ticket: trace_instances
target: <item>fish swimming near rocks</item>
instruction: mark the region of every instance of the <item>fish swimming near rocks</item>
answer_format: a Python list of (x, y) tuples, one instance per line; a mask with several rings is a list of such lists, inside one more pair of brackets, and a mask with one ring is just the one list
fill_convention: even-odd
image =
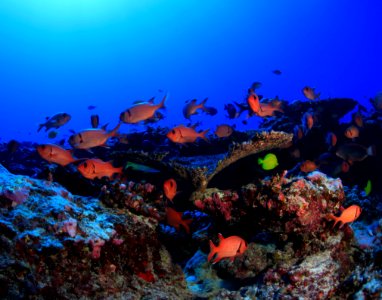
[(166, 214), (167, 224), (173, 227), (178, 231), (179, 231), (181, 227), (185, 230), (188, 235), (190, 233), (190, 229), (189, 227), (192, 222), (192, 219), (183, 219), (182, 217), (183, 213), (179, 212), (174, 209), (170, 207), (165, 208)]
[(264, 158), (258, 158), (258, 164), (262, 166), (263, 170), (271, 170), (277, 167), (278, 166), (278, 162), (277, 157), (276, 155), (272, 153), (267, 153)]
[(65, 124), (70, 121), (71, 117), (69, 114), (65, 113), (59, 113), (49, 118), (50, 117), (48, 117), (46, 122), (39, 125), (38, 132), (44, 127), (45, 127), (45, 131), (47, 131), (52, 128), (56, 128), (57, 129)]
[(234, 131), (235, 125), (231, 126), (226, 124), (221, 124), (216, 128), (215, 133), (219, 138), (229, 137)]
[(248, 95), (247, 98), (247, 103), (250, 109), (254, 114), (258, 114), (259, 113), (261, 109), (260, 104), (260, 100), (258, 96), (253, 89), (249, 89)]
[(305, 86), (302, 90), (302, 92), (306, 98), (309, 98), (307, 99), (312, 100), (319, 99), (320, 93), (316, 93), (315, 90), (316, 89), (308, 86)]
[(78, 170), (85, 178), (93, 180), (96, 178), (100, 179), (104, 177), (108, 177), (110, 179), (112, 178), (114, 174), (122, 174), (122, 172), (123, 168), (121, 167), (116, 168), (110, 163), (112, 162), (105, 162), (99, 159), (88, 159), (80, 164), (77, 168)]
[(88, 149), (99, 146), (104, 146), (109, 138), (116, 136), (119, 128), (121, 124), (119, 123), (112, 131), (108, 132), (103, 129), (90, 129), (84, 130), (78, 133), (71, 135), (69, 139), (69, 143), (73, 148), (80, 149)]
[(262, 117), (267, 117), (274, 116), (275, 114), (275, 112), (284, 113), (283, 109), (281, 107), (282, 103), (280, 102), (277, 104), (268, 103), (264, 103), (260, 102), (260, 108), (258, 114), (257, 112), (257, 116)]
[(376, 153), (375, 147), (374, 145), (367, 147), (364, 146), (356, 143), (349, 143), (341, 145), (337, 148), (336, 154), (337, 156), (350, 163), (363, 161), (365, 159), (369, 156), (374, 156)]
[(71, 163), (75, 162), (76, 158), (73, 157), (71, 152), (70, 150), (66, 150), (61, 147), (54, 144), (43, 144), (37, 146), (37, 151), (42, 158), (51, 163), (55, 163), (64, 167)]
[(218, 262), (224, 258), (229, 258), (232, 262), (236, 256), (244, 253), (247, 248), (247, 244), (245, 240), (238, 236), (232, 236), (225, 238), (219, 232), (218, 236), (220, 241), (218, 246), (215, 246), (213, 242), (210, 239), (210, 252), (208, 256), (208, 261), (214, 264)]
[(360, 215), (362, 211), (361, 207), (360, 207), (357, 205), (351, 205), (351, 206), (342, 211), (341, 215), (338, 217), (334, 216), (333, 214), (329, 214), (327, 217), (328, 219), (333, 220), (335, 221), (332, 228), (334, 228), (337, 223), (340, 222), (341, 222), (341, 224), (339, 228), (342, 228), (346, 223), (350, 223), (356, 220)]
[(206, 135), (209, 130), (209, 129), (205, 130), (201, 132), (196, 132), (194, 128), (190, 127), (186, 127), (182, 125), (175, 127), (166, 134), (167, 138), (169, 138), (172, 142), (177, 143), (190, 143), (195, 142), (197, 138), (201, 138), (208, 142)]
[(164, 195), (165, 193), (166, 198), (170, 200), (172, 202), (177, 192), (177, 184), (175, 180), (171, 178), (171, 179), (166, 180), (163, 185)]
[(153, 101), (147, 102), (143, 102), (135, 105), (122, 112), (120, 115), (120, 120), (125, 123), (133, 124), (153, 118), (157, 110), (166, 107), (164, 106), (167, 96), (168, 95), (165, 95), (160, 103), (156, 104), (157, 105), (153, 104)]

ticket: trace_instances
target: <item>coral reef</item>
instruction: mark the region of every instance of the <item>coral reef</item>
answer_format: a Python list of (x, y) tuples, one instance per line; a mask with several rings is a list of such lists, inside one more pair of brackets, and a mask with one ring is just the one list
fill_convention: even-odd
[[(113, 297), (130, 299), (143, 298), (191, 298), (190, 294), (186, 289), (183, 273), (179, 266), (172, 264), (170, 254), (158, 241), (156, 231), (157, 221), (153, 218), (148, 218), (135, 215), (126, 210), (115, 211), (105, 208), (97, 199), (74, 196), (57, 183), (33, 179), (19, 175), (14, 175), (0, 167), (1, 203), (1, 215), (0, 222), (1, 238), (0, 242), (1, 254), (0, 294), (2, 298), (22, 298), (31, 296), (49, 298), (70, 299), (84, 297), (100, 298)], [(15, 197), (22, 200), (13, 205)], [(20, 186), (28, 192), (19, 192)]]

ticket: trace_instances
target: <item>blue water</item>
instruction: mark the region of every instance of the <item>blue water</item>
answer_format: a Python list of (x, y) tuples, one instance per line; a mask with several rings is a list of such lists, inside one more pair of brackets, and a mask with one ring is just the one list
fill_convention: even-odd
[[(201, 114), (192, 119), (204, 121), (200, 129), (211, 128), (220, 123), (237, 123), (239, 129), (255, 128), (260, 118), (252, 117), (246, 127), (241, 122), (245, 117), (232, 121), (225, 118), (224, 104), (233, 100), (241, 101), (252, 81), (261, 81), (264, 85), (258, 92), (266, 97), (278, 96), (286, 100), (304, 99), (300, 89), (306, 85), (315, 87), (322, 97), (351, 97), (365, 104), (382, 88), (382, 3), (378, 1), (313, 0), (305, 1), (196, 0), (192, 1), (116, 0), (105, 1), (99, 0), (0, 0), (0, 121), (1, 141), (12, 139), (38, 141), (48, 141), (46, 132), (37, 133), (38, 124), (43, 122), (46, 117), (62, 111), (72, 115), (72, 120), (59, 130), (58, 139), (69, 135), (69, 129), (78, 130), (90, 127), (90, 114), (100, 114), (101, 124), (109, 122), (112, 128), (119, 120), (119, 114), (137, 100), (145, 100), (157, 95), (156, 102), (168, 91), (169, 96), (166, 104), (165, 119), (157, 124), (172, 126), (189, 123), (183, 118), (182, 111), (185, 100), (195, 98), (200, 100), (209, 96), (208, 105), (217, 107), (219, 114), (213, 117)], [(143, 126), (123, 124), (121, 131), (145, 130)], [(279, 68), (283, 73), (278, 76), (271, 72)], [(91, 112), (87, 108), (90, 104), (98, 107)]]

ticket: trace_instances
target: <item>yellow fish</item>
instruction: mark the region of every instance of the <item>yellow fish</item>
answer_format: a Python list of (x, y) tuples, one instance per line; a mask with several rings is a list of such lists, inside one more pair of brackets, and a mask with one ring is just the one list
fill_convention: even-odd
[(276, 155), (272, 153), (268, 153), (263, 159), (261, 158), (258, 159), (258, 164), (261, 165), (264, 170), (271, 170), (278, 166), (278, 161)]

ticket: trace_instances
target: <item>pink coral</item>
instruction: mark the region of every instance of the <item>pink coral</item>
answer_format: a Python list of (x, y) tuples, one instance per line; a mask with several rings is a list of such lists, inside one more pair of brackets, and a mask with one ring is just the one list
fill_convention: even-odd
[(3, 195), (10, 200), (12, 200), (12, 205), (13, 207), (17, 205), (22, 204), (29, 196), (29, 189), (24, 187), (22, 187), (12, 191), (8, 189), (7, 188), (3, 194)]
[(101, 253), (101, 248), (105, 243), (105, 241), (103, 239), (99, 238), (93, 238), (95, 239), (91, 239), (90, 242), (89, 242), (92, 247), (92, 258), (97, 259), (100, 257)]

